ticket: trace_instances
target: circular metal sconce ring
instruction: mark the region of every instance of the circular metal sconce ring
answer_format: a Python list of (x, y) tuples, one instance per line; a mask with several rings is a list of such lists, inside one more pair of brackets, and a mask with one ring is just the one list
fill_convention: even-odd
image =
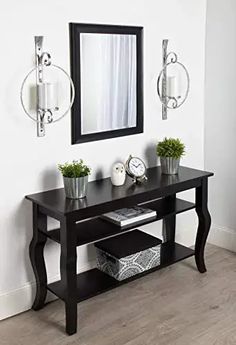
[[(176, 109), (180, 107), (186, 100), (188, 96), (190, 88), (190, 79), (189, 74), (185, 66), (181, 63), (176, 60), (174, 62), (172, 61), (166, 63), (160, 72), (157, 81), (157, 92), (161, 102), (166, 108), (171, 109)], [(179, 104), (178, 101), (178, 99), (174, 98), (170, 98), (167, 103), (166, 100), (161, 94), (160, 90), (160, 86), (162, 77), (166, 70), (169, 65), (171, 65), (172, 64), (178, 64), (184, 71), (186, 75), (187, 81), (187, 86), (186, 91), (182, 100)], [(171, 106), (168, 104), (170, 100), (174, 100), (173, 101), (174, 106)], [(168, 54), (169, 57), (169, 54), (174, 54), (176, 57), (177, 60), (177, 56), (176, 54), (171, 52), (171, 53)], [(168, 96), (165, 97), (168, 98)]]
[[(75, 96), (75, 90), (73, 82), (70, 76), (64, 69), (59, 66), (52, 64), (51, 64), (47, 66), (49, 67), (53, 67), (60, 70), (61, 71), (66, 75), (69, 80), (71, 88), (71, 97), (69, 106), (66, 110), (58, 119), (47, 122), (44, 123), (46, 124), (54, 123), (62, 119), (70, 110), (73, 104)], [(23, 91), (27, 80), (31, 74), (37, 70), (37, 67), (36, 67), (29, 71), (29, 72), (24, 79), (21, 86), (20, 93), (20, 98), (23, 109), (27, 116), (37, 123), (40, 123), (42, 120), (34, 118), (26, 108), (23, 99)]]

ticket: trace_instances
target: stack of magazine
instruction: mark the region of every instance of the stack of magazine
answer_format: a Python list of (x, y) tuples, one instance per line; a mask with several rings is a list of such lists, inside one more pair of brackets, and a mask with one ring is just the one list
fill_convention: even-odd
[(132, 224), (138, 223), (144, 220), (150, 220), (155, 219), (157, 214), (156, 211), (150, 210), (152, 209), (145, 208), (138, 206), (134, 206), (136, 207), (118, 209), (118, 210), (104, 214), (101, 217), (106, 220), (111, 222), (122, 227), (125, 226)]

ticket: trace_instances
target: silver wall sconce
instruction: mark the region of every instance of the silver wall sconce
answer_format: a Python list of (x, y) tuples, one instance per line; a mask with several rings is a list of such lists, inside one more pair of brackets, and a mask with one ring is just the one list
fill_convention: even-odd
[[(51, 63), (51, 57), (49, 53), (43, 51), (43, 36), (35, 36), (35, 67), (26, 75), (21, 86), (20, 97), (22, 106), (26, 114), (37, 123), (37, 136), (41, 137), (45, 135), (45, 125), (58, 121), (64, 117), (68, 113), (72, 106), (74, 101), (75, 93), (74, 85), (72, 80), (68, 73), (62, 68)], [(70, 93), (68, 105), (60, 107), (59, 105), (58, 84), (57, 82), (52, 82), (46, 75), (49, 69), (53, 69), (57, 73), (63, 74), (70, 86)], [(33, 76), (34, 78), (34, 83), (28, 85), (28, 89), (26, 91), (26, 85)], [(27, 108), (25, 101), (26, 95), (28, 95), (30, 105)]]
[[(168, 109), (176, 109), (180, 107), (184, 103), (188, 96), (190, 84), (189, 74), (186, 68), (183, 64), (178, 61), (178, 57), (176, 53), (172, 52), (167, 53), (168, 42), (167, 38), (162, 42), (163, 62), (163, 67), (158, 77), (157, 84), (157, 92), (159, 97), (162, 104), (162, 119), (165, 120), (167, 119), (167, 113)], [(179, 72), (182, 72), (183, 76), (181, 77)], [(177, 69), (177, 73), (173, 69)]]

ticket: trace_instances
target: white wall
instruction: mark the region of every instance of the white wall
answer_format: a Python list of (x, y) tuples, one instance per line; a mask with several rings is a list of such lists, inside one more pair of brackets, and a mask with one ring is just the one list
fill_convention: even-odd
[[(204, 102), (203, 91), (204, 82), (205, 0), (151, 0), (147, 1), (135, 0), (112, 0), (88, 1), (76, 0), (66, 1), (58, 0), (48, 1), (42, 0), (39, 9), (37, 1), (27, 0), (10, 0), (2, 3), (0, 16), (1, 52), (0, 112), (1, 116), (0, 136), (1, 158), (1, 170), (0, 229), (1, 233), (0, 250), (0, 319), (29, 308), (32, 301), (32, 284), (34, 278), (28, 256), (28, 247), (32, 235), (30, 202), (23, 198), (27, 194), (63, 186), (57, 167), (58, 163), (82, 157), (93, 169), (92, 180), (96, 177), (97, 172), (101, 170), (104, 176), (109, 176), (111, 164), (118, 160), (125, 160), (130, 153), (142, 156), (150, 166), (156, 164), (155, 143), (165, 135), (179, 137), (186, 143), (187, 153), (182, 164), (203, 169)], [(45, 35), (45, 48), (52, 54), (53, 62), (69, 70), (69, 41), (68, 22), (108, 23), (115, 24), (140, 25), (144, 26), (144, 111), (145, 129), (143, 134), (71, 146), (70, 129), (70, 116), (55, 124), (48, 126), (45, 138), (37, 138), (35, 124), (25, 116), (20, 105), (19, 96), (20, 85), (25, 74), (33, 66), (34, 50), (33, 35)], [(188, 67), (191, 78), (191, 91), (187, 102), (183, 107), (169, 114), (169, 121), (161, 121), (161, 106), (156, 94), (156, 79), (161, 67), (161, 46), (163, 38), (170, 38), (170, 48), (179, 53), (179, 57)], [(179, 239), (190, 244), (194, 242), (195, 220), (191, 211), (189, 214), (180, 216), (178, 223), (186, 232), (179, 232)], [(47, 247), (46, 256), (50, 280), (58, 277), (58, 259), (59, 249), (57, 245), (50, 242)], [(87, 268), (91, 249), (82, 248), (79, 255), (79, 269)], [(155, 231), (156, 225), (146, 227), (151, 231)], [(188, 192), (188, 197), (192, 198), (192, 194)]]
[(236, 141), (235, 137), (236, 129), (236, 114), (235, 110), (236, 92), (236, 4), (235, 0), (208, 0), (207, 9), (206, 42), (206, 77), (205, 100), (205, 168), (215, 172), (215, 177), (212, 181), (210, 187), (210, 206), (213, 224), (210, 238), (211, 242), (229, 249), (236, 251), (236, 214), (235, 210), (236, 198), (236, 178), (235, 172), (236, 166), (235, 153)]

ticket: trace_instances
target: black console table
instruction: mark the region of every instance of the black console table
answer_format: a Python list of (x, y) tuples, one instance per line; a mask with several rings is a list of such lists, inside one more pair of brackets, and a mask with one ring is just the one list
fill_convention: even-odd
[[(53, 293), (65, 302), (66, 320), (66, 333), (75, 334), (77, 327), (77, 303), (156, 270), (167, 266), (194, 255), (198, 270), (202, 273), (206, 271), (204, 260), (204, 249), (210, 227), (211, 221), (207, 206), (208, 178), (214, 174), (184, 167), (180, 167), (179, 174), (170, 176), (161, 174), (160, 167), (149, 168), (147, 172), (148, 181), (141, 185), (134, 185), (128, 177), (125, 185), (120, 187), (113, 187), (109, 178), (91, 182), (89, 184), (87, 197), (79, 200), (65, 199), (64, 189), (57, 189), (26, 196), (26, 198), (33, 202), (33, 238), (30, 245), (30, 257), (36, 279), (37, 288), (35, 300), (32, 308), (37, 311), (44, 306), (47, 290)], [(96, 268), (77, 275), (76, 270), (76, 247), (130, 230), (135, 226), (121, 228), (97, 217), (102, 214), (120, 208), (132, 206), (144, 203), (149, 208), (157, 211), (157, 216), (155, 220), (147, 220), (140, 223), (140, 225), (163, 219), (163, 236), (164, 240), (161, 250), (161, 265), (153, 269), (122, 282), (118, 282), (113, 278), (101, 272)], [(195, 250), (190, 249), (175, 242), (175, 228), (176, 214), (195, 208), (199, 222), (196, 239)], [(61, 274), (61, 280), (50, 284), (47, 283), (47, 276), (43, 252), (47, 237), (61, 244), (60, 268)], [(176, 193), (191, 189), (196, 188), (196, 197), (195, 204), (176, 198)], [(47, 230), (47, 215), (60, 221), (60, 229)]]

